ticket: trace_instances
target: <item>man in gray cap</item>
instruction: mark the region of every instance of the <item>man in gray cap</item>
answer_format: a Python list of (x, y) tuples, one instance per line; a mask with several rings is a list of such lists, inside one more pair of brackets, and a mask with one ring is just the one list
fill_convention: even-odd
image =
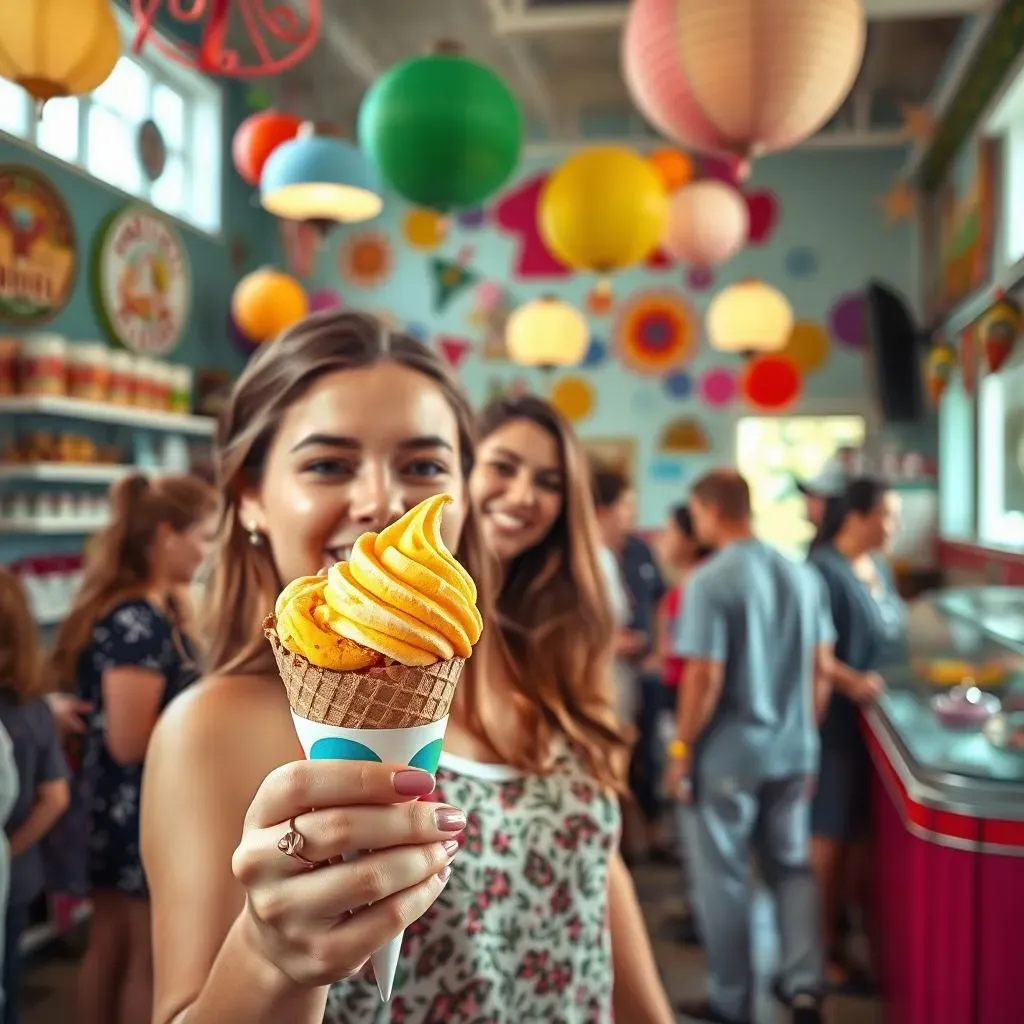
[(828, 500), (839, 497), (845, 492), (848, 474), (839, 459), (833, 458), (826, 461), (815, 476), (805, 480), (795, 479), (796, 487), (807, 499), (807, 517), (816, 530), (820, 527)]

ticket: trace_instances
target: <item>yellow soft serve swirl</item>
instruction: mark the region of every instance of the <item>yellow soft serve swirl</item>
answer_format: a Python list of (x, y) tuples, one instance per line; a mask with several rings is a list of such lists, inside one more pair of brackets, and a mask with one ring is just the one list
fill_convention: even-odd
[(423, 666), (457, 657), (468, 658), (482, 631), (482, 619), (476, 604), (477, 592), (472, 578), (448, 550), (441, 537), (442, 508), (453, 499), (440, 494), (420, 503), (380, 533), (365, 533), (356, 541), (349, 561), (335, 564), (325, 576), (305, 577), (289, 585), (279, 596), (275, 612), (281, 644), (320, 667), (354, 671), (380, 662), (382, 656), (407, 666)]

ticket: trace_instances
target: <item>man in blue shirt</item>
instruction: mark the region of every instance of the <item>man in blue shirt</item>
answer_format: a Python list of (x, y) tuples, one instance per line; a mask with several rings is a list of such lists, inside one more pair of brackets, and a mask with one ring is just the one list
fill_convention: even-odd
[(779, 993), (791, 1006), (794, 1024), (819, 1024), (823, 966), (815, 880), (810, 868), (809, 797), (818, 759), (818, 718), (827, 701), (834, 631), (822, 582), (811, 567), (792, 561), (755, 538), (752, 530), (750, 495), (746, 482), (736, 472), (721, 470), (705, 475), (691, 489), (690, 506), (698, 539), (718, 551), (690, 577), (675, 640), (676, 653), (688, 660), (679, 699), (677, 739), (670, 746), (669, 784), (679, 800), (690, 805), (685, 814), (687, 850), (693, 872), (698, 917), (709, 963), (708, 1000), (682, 1010), (695, 1020), (741, 1024), (752, 1019), (754, 997), (750, 957), (751, 855), (757, 853), (762, 873), (776, 901), (782, 951)]

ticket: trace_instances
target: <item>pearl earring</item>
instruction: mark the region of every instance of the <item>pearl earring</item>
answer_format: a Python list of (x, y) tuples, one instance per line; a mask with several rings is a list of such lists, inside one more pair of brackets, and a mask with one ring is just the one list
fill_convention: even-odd
[(257, 527), (257, 525), (254, 521), (249, 524), (248, 537), (250, 544), (254, 547), (262, 546), (263, 542), (263, 537)]

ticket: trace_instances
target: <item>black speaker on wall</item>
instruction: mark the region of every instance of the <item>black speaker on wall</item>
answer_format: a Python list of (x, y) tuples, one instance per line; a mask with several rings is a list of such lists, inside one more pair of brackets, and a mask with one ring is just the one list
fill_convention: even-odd
[(923, 383), (923, 364), (926, 339), (917, 327), (906, 301), (896, 292), (880, 281), (871, 280), (866, 290), (867, 321), (867, 353), (868, 383), (879, 404), (885, 423), (913, 423), (923, 420), (927, 414)]

